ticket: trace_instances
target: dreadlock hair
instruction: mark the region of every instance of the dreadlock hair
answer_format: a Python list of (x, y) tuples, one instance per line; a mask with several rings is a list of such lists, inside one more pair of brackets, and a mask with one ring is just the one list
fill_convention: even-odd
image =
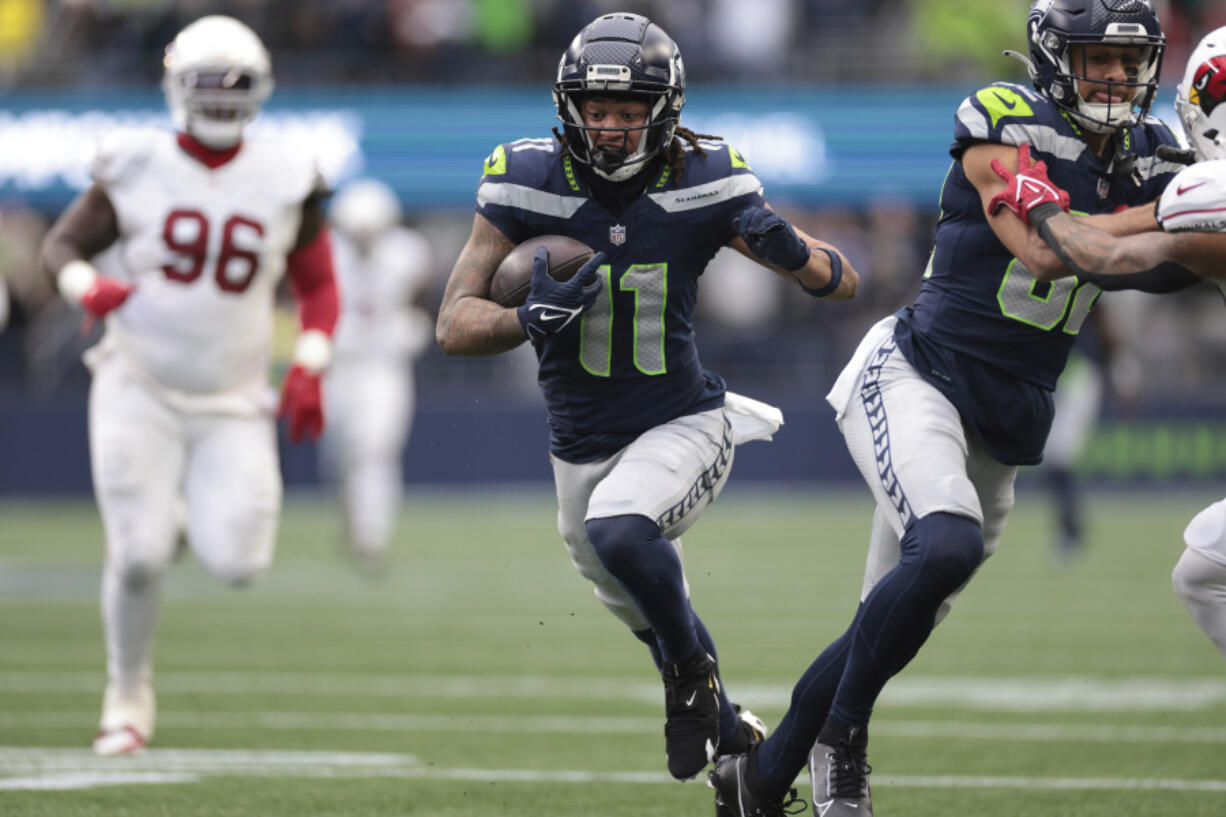
[[(698, 141), (702, 139), (722, 141), (722, 137), (708, 134), (699, 134), (687, 128), (678, 125), (675, 130), (673, 138), (664, 154), (670, 173), (669, 183), (676, 185), (684, 168), (685, 160), (685, 150), (682, 144), (682, 140), (688, 143), (694, 152), (701, 157), (705, 157), (706, 153)], [(563, 148), (568, 147), (566, 138), (555, 125), (551, 130)]]

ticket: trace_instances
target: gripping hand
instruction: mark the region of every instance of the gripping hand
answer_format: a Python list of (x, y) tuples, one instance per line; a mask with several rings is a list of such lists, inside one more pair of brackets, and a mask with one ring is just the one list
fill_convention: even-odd
[(796, 233), (787, 220), (768, 208), (757, 206), (749, 206), (733, 218), (733, 226), (756, 256), (766, 262), (792, 272), (804, 267), (810, 256), (810, 248)]
[(280, 406), (278, 410), (278, 419), (287, 419), (289, 441), (296, 443), (308, 437), (312, 440), (318, 439), (324, 427), (320, 374), (311, 374), (303, 365), (295, 364), (289, 369), (282, 387)]
[(1010, 172), (998, 159), (993, 159), (990, 166), (994, 173), (1006, 182), (1006, 188), (992, 197), (989, 202), (988, 211), (994, 215), (1002, 206), (1006, 207), (1021, 219), (1029, 224), (1031, 211), (1042, 204), (1056, 203), (1062, 211), (1069, 212), (1070, 198), (1068, 193), (1054, 184), (1048, 177), (1045, 163), (1041, 161), (1031, 163), (1028, 144), (1018, 145), (1018, 170), (1016, 174)]
[(549, 274), (549, 257), (547, 248), (539, 247), (534, 253), (533, 270), (529, 292), (525, 304), (517, 308), (517, 316), (528, 338), (533, 340), (560, 332), (591, 307), (602, 286), (601, 281), (597, 279), (597, 270), (607, 259), (603, 252), (596, 253), (566, 282), (555, 281)]

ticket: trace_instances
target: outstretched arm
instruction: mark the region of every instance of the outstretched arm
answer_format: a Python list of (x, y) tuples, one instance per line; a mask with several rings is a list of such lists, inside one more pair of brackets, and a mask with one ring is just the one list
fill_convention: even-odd
[(497, 354), (518, 346), (526, 337), (515, 308), (503, 307), (488, 299), (490, 282), (497, 267), (515, 245), (483, 216), (477, 213), (468, 241), (455, 264), (448, 280), (440, 307), (436, 328), (436, 340), (442, 350), (449, 355), (481, 356)]

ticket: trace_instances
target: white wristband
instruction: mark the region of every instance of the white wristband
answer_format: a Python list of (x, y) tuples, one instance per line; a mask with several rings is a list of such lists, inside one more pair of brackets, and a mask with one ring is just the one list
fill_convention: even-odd
[(57, 288), (63, 298), (74, 304), (79, 304), (81, 299), (94, 285), (99, 274), (95, 267), (86, 260), (77, 259), (69, 262), (62, 267), (57, 276)]
[(292, 362), (312, 374), (319, 374), (329, 366), (332, 356), (332, 344), (329, 336), (319, 329), (311, 329), (301, 332), (297, 339), (292, 357)]

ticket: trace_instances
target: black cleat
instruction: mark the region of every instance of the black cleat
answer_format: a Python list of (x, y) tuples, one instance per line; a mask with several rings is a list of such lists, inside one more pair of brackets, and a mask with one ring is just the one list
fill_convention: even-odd
[(768, 730), (763, 720), (750, 711), (742, 708), (739, 704), (733, 704), (737, 714), (737, 730), (734, 736), (730, 738), (721, 739), (717, 751), (717, 756), (740, 754), (748, 751), (750, 747), (762, 742), (766, 737)]
[(814, 817), (873, 817), (869, 783), (871, 768), (866, 760), (867, 732), (866, 727), (824, 727), (809, 756), (809, 770), (812, 784)]
[(662, 673), (665, 689), (666, 722), (665, 729), (667, 763), (670, 774), (680, 780), (687, 780), (699, 774), (716, 755), (719, 743), (719, 699), (720, 683), (716, 663), (700, 645), (694, 654), (679, 664), (666, 664)]
[(716, 817), (782, 817), (799, 814), (806, 810), (807, 803), (798, 797), (795, 788), (789, 789), (785, 797), (775, 800), (762, 797), (751, 791), (746, 782), (746, 771), (750, 757), (756, 749), (756, 743), (753, 749), (746, 753), (721, 757), (708, 776), (708, 785), (716, 790), (715, 807)]

